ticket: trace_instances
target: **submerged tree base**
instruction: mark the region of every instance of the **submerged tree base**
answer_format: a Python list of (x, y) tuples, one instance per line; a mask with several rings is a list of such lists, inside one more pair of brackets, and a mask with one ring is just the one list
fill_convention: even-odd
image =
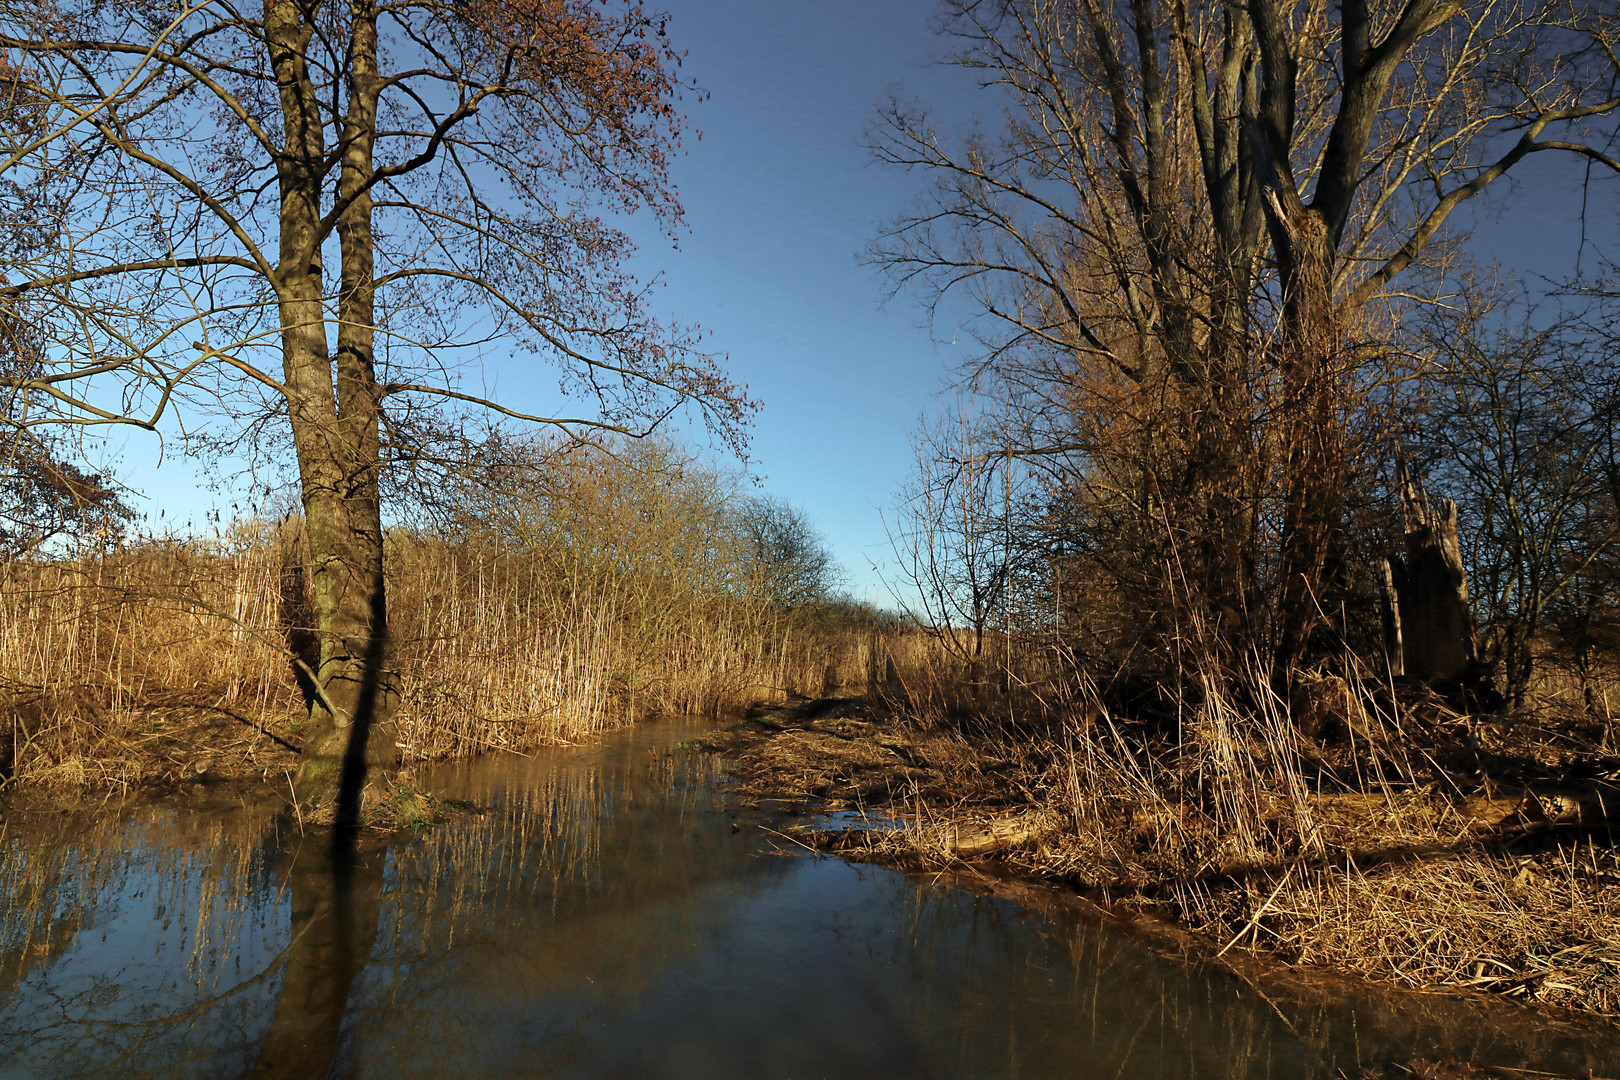
[(1179, 745), (1103, 715), (1034, 727), (979, 718), (946, 724), (860, 700), (808, 702), (760, 715), (709, 746), (731, 758), (743, 800), (784, 800), (790, 808), (861, 811), (862, 817), (783, 830), (795, 843), (905, 868), (1039, 881), (1098, 902), (1183, 954), (1216, 964), (1250, 980), (1276, 970), (1298, 978), (1331, 972), (1405, 988), (1512, 998), (1546, 1014), (1620, 1021), (1620, 858), (1609, 832), (1620, 797), (1611, 758), (1596, 745), (1580, 756), (1567, 738), (1507, 719), (1484, 722), (1448, 713), (1434, 701), (1403, 703), (1399, 747), (1379, 716), (1360, 710), (1318, 739), (1302, 740), (1291, 768), (1267, 774), (1265, 740), (1254, 731), (1227, 731), (1261, 767), (1240, 779), (1256, 797), (1248, 807), (1225, 805), (1209, 773), (1218, 748), (1198, 744), (1209, 733), (1187, 731)]

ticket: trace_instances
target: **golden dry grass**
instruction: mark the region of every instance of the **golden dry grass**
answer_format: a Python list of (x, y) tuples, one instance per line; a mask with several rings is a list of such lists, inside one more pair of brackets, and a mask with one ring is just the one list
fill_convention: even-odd
[[(0, 575), (0, 777), (17, 784), (126, 790), (143, 783), (253, 774), (270, 778), (295, 766), (304, 710), (288, 658), (287, 570), (300, 557), (295, 529), (245, 522), (221, 542), (156, 542), (84, 559), (12, 563)], [(398, 739), (405, 762), (571, 741), (656, 713), (713, 713), (865, 679), (866, 640), (807, 614), (784, 612), (754, 598), (651, 587), (647, 581), (546, 574), (529, 560), (485, 548), (398, 533), (390, 535), (390, 622), (402, 692)]]
[[(800, 840), (915, 867), (937, 868), (992, 853), (1010, 870), (1079, 887), (1101, 899), (1198, 930), (1211, 956), (1235, 950), (1416, 988), (1488, 991), (1547, 1006), (1620, 1018), (1620, 862), (1610, 830), (1612, 806), (1620, 806), (1620, 763), (1603, 748), (1603, 726), (1542, 698), (1528, 714), (1468, 718), (1431, 696), (1322, 675), (1291, 705), (1243, 678), (1201, 680), (1174, 723), (1121, 711), (1095, 686), (982, 675), (976, 686), (949, 651), (918, 634), (891, 639), (858, 733), (825, 716), (740, 756), (749, 795), (811, 796), (873, 808), (901, 827)], [(846, 745), (850, 737), (890, 750), (886, 771)]]

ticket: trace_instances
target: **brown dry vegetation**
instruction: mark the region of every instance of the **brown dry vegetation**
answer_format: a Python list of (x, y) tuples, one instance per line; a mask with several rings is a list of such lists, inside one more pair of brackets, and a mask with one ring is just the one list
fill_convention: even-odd
[[(303, 555), (297, 528), (245, 523), (220, 542), (162, 542), (80, 559), (13, 562), (0, 571), (0, 784), (127, 791), (146, 784), (251, 777), (281, 784), (295, 767), (307, 712), (290, 659), (300, 621)], [(400, 531), (390, 536), (390, 613), (402, 694), (398, 743), (405, 764), (491, 750), (519, 752), (547, 743), (571, 742), (655, 713), (717, 712), (824, 690), (862, 670), (862, 638), (839, 633), (838, 610), (787, 611), (745, 594), (718, 594), (638, 579), (606, 580), (583, 571), (557, 576), (519, 552), (473, 541), (454, 543)]]
[[(891, 520), (903, 601), (926, 632), (898, 645), (877, 698), (936, 771), (887, 808), (908, 827), (852, 839), (887, 857), (938, 864), (999, 848), (1006, 863), (1178, 921), (1230, 956), (1246, 950), (1419, 987), (1469, 987), (1616, 1016), (1620, 942), (1610, 821), (1620, 790), (1609, 707), (1620, 605), (1618, 316), (1612, 289), (1571, 286), (1556, 318), (1518, 286), (1466, 268), (1467, 239), (1440, 226), (1521, 158), (1488, 159), (1498, 120), (1536, 150), (1580, 150), (1583, 136), (1537, 145), (1548, 111), (1521, 91), (1531, 64), (1558, 67), (1572, 96), (1612, 84), (1614, 49), (1595, 67), (1577, 37), (1615, 41), (1614, 5), (1527, 6), (1403, 1), (1381, 11), (1347, 3), (1321, 23), (1282, 3), (1081, 5), (1015, 0), (1005, 4), (947, 3), (940, 24), (954, 59), (1000, 97), (1002, 121), (953, 131), (902, 99), (882, 109), (873, 142), (879, 160), (923, 178), (918, 198), (871, 247), (898, 291), (915, 289), (928, 311), (965, 300), (979, 350), (964, 357), (953, 396), (914, 435), (917, 463)], [(1499, 114), (1429, 107), (1478, 95), (1503, 104)], [(1611, 140), (1617, 99), (1581, 110)], [(1392, 66), (1371, 82), (1361, 59), (1376, 38)]]
[(124, 791), (145, 782), (286, 767), (292, 756), (283, 742), (294, 742), (301, 703), (280, 647), (280, 565), (274, 546), (264, 543), (213, 552), (185, 544), (155, 544), (129, 552), (59, 562), (19, 561), (8, 564), (0, 581), (0, 763), (9, 783), (59, 787), (98, 787)]
[(1547, 1008), (1620, 1018), (1620, 862), (1610, 832), (1613, 807), (1620, 806), (1620, 762), (1608, 750), (1609, 727), (1559, 705), (1556, 686), (1542, 686), (1538, 710), (1478, 719), (1460, 715), (1429, 692), (1320, 675), (1308, 704), (1290, 709), (1263, 688), (1241, 702), (1222, 690), (1241, 680), (1208, 681), (1177, 722), (1109, 706), (1096, 686), (1055, 678), (1062, 666), (1026, 656), (1019, 679), (971, 684), (937, 641), (914, 633), (888, 637), (885, 670), (867, 698), (767, 715), (723, 745), (738, 762), (741, 795), (874, 810), (867, 828), (830, 832), (816, 825), (794, 832), (800, 842), (920, 869), (940, 869), (994, 855), (998, 869), (1075, 888), (1105, 903), (1194, 931), (1205, 959), (1282, 961), (1295, 969), (1343, 972), (1409, 988), (1493, 992)]

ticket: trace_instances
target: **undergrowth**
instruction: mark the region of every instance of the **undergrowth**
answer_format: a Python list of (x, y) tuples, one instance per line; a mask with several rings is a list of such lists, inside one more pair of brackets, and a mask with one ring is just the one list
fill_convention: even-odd
[(917, 745), (959, 741), (979, 768), (954, 770), (967, 781), (902, 792), (890, 810), (909, 826), (862, 843), (886, 845), (888, 857), (937, 866), (968, 855), (967, 836), (1029, 874), (1068, 882), (1110, 902), (1169, 918), (1200, 933), (1214, 953), (1257, 949), (1292, 964), (1333, 969), (1416, 988), (1471, 988), (1612, 1017), (1620, 1016), (1620, 865), (1611, 824), (1620, 802), (1620, 760), (1613, 756), (1610, 720), (1541, 693), (1517, 711), (1475, 716), (1421, 685), (1376, 677), (1363, 669), (1303, 675), (1285, 700), (1256, 663), (1236, 673), (1205, 666), (1178, 688), (1128, 700), (1084, 678), (1062, 679), (1062, 664), (1023, 664), (1024, 680), (1007, 673), (974, 681), (923, 634), (893, 647), (886, 678), (872, 686), (873, 702), (902, 719)]

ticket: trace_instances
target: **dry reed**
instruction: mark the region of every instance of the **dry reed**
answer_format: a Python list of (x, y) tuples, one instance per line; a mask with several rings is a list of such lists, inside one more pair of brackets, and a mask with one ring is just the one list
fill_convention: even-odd
[(963, 799), (971, 784), (919, 788), (887, 810), (911, 825), (865, 845), (875, 856), (930, 865), (952, 862), (961, 852), (948, 839), (983, 821), (1047, 823), (1001, 857), (1032, 875), (1078, 883), (1117, 903), (1167, 916), (1203, 933), (1215, 952), (1259, 949), (1292, 964), (1329, 968), (1413, 987), (1472, 988), (1613, 1016), (1620, 1014), (1620, 858), (1612, 848), (1609, 804), (1620, 805), (1620, 769), (1608, 752), (1608, 724), (1571, 708), (1569, 686), (1550, 686), (1521, 714), (1481, 718), (1462, 716), (1424, 692), (1381, 685), (1364, 672), (1310, 676), (1290, 703), (1273, 693), (1258, 664), (1235, 674), (1206, 664), (1148, 708), (1133, 709), (1036, 644), (1009, 643), (1010, 671), (974, 670), (934, 635), (916, 631), (888, 638), (872, 696), (904, 719), (918, 745), (950, 729), (968, 742), (970, 758), (995, 766), (1000, 799)]
[[(245, 522), (217, 541), (158, 541), (79, 559), (24, 561), (7, 565), (0, 580), (0, 773), (7, 783), (128, 790), (141, 783), (254, 773), (268, 778), (293, 767), (304, 711), (286, 645), (303, 582), (296, 527)], [(715, 713), (798, 694), (819, 694), (840, 682), (864, 678), (864, 646), (832, 615), (783, 611), (754, 597), (680, 588), (680, 583), (549, 572), (533, 560), (479, 545), (398, 532), (389, 535), (390, 626), (402, 691), (398, 742), (406, 763), (493, 750), (520, 752), (539, 745), (575, 740), (658, 713)]]

